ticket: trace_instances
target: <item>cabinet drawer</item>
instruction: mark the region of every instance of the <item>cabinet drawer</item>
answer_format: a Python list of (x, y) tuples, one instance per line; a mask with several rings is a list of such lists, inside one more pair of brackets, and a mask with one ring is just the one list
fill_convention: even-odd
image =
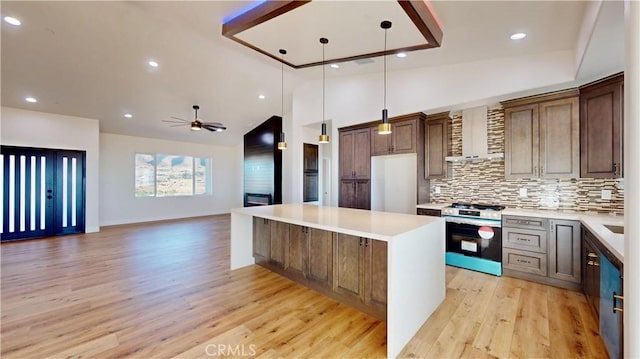
[(502, 221), (503, 227), (510, 227), (530, 229), (546, 230), (548, 226), (548, 220), (543, 218), (530, 217), (512, 216), (503, 216)]
[(547, 258), (546, 254), (539, 253), (508, 248), (503, 248), (503, 268), (535, 274), (543, 276), (547, 276)]
[(503, 247), (532, 251), (545, 254), (547, 253), (547, 232), (543, 231), (526, 229), (512, 228), (503, 228)]

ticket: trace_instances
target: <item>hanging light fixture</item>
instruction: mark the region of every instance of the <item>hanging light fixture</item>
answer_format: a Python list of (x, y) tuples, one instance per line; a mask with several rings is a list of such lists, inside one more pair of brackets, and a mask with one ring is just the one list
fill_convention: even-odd
[(323, 81), (323, 86), (322, 90), (323, 90), (322, 96), (323, 100), (322, 109), (322, 115), (321, 134), (319, 137), (319, 143), (329, 143), (329, 135), (327, 135), (327, 127), (325, 121), (325, 81), (326, 83), (325, 74), (325, 66), (326, 68), (325, 59), (325, 46), (328, 42), (328, 38), (320, 38), (320, 42), (322, 45), (322, 59)]
[[(283, 110), (284, 108), (284, 55), (288, 52), (285, 50), (280, 48), (279, 52), (282, 56), (281, 67), (281, 117), (283, 120), (284, 114)], [(285, 141), (285, 135), (283, 131), (281, 131), (279, 136), (279, 140), (277, 146), (278, 150), (283, 150), (287, 149), (287, 144)]]
[(390, 124), (388, 118), (388, 111), (386, 107), (386, 84), (387, 80), (386, 67), (386, 59), (387, 35), (387, 31), (393, 24), (389, 21), (382, 21), (380, 25), (381, 28), (384, 29), (385, 34), (383, 58), (384, 62), (384, 94), (383, 99), (382, 122), (378, 126), (378, 134), (389, 134), (392, 132)]

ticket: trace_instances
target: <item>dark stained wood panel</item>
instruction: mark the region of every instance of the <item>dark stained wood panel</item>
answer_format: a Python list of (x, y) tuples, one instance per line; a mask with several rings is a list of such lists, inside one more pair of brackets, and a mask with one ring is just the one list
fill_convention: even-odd
[(303, 276), (305, 271), (304, 264), (307, 253), (308, 239), (305, 227), (297, 225), (289, 224), (289, 243), (285, 247), (287, 259), (285, 269), (300, 275)]
[(334, 245), (334, 271), (333, 275), (334, 285), (334, 290), (340, 293), (356, 298), (362, 298), (363, 285), (362, 270), (362, 256), (361, 245), (364, 240), (359, 237), (340, 233), (336, 233)]
[(540, 167), (539, 172), (541, 177), (554, 178), (578, 178), (580, 174), (579, 163), (580, 165), (579, 140), (579, 118), (578, 97), (564, 99), (542, 103), (539, 106), (540, 126)]
[(332, 232), (325, 231), (313, 228), (309, 228), (309, 251), (308, 255), (309, 259), (308, 277), (315, 280), (331, 285), (332, 274), (333, 236)]
[(365, 243), (365, 262), (366, 304), (386, 308), (387, 300), (387, 242), (377, 240), (367, 239)]
[(538, 123), (538, 104), (528, 105), (505, 109), (505, 178), (537, 177), (539, 132)]

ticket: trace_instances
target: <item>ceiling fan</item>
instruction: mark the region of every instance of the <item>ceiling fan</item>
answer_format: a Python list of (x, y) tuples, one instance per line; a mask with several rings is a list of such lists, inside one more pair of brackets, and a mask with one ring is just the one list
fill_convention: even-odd
[(192, 108), (195, 110), (195, 116), (193, 121), (185, 120), (181, 118), (171, 116), (171, 120), (161, 120), (164, 122), (171, 123), (175, 123), (169, 127), (176, 127), (190, 125), (190, 129), (193, 131), (198, 131), (204, 128), (210, 131), (215, 132), (220, 132), (226, 130), (226, 127), (222, 123), (216, 122), (204, 122), (198, 118), (198, 114), (199, 106), (194, 104)]

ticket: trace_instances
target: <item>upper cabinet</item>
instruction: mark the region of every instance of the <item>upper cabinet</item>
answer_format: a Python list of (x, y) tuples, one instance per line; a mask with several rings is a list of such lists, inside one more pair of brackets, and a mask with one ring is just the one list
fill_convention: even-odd
[(339, 145), (340, 157), (339, 155), (340, 175), (341, 179), (370, 179), (370, 135), (369, 128), (361, 128), (359, 129), (354, 129), (341, 131), (339, 137)]
[(618, 178), (623, 176), (623, 82), (624, 78), (622, 73), (579, 87), (580, 97), (580, 133), (581, 155), (581, 177), (600, 178)]
[(414, 153), (416, 152), (418, 121), (415, 117), (411, 119), (392, 121), (392, 133), (387, 135), (379, 135), (378, 133), (377, 124), (370, 128), (371, 134), (371, 156), (395, 154)]
[(427, 116), (425, 126), (425, 178), (430, 179), (445, 178), (447, 174), (447, 164), (445, 159), (447, 155), (448, 147), (448, 125), (450, 121), (449, 112), (445, 112)]
[(539, 177), (548, 178), (578, 178), (580, 174), (579, 127), (578, 90), (572, 90), (562, 91), (503, 102), (505, 110), (505, 175), (506, 179)]

